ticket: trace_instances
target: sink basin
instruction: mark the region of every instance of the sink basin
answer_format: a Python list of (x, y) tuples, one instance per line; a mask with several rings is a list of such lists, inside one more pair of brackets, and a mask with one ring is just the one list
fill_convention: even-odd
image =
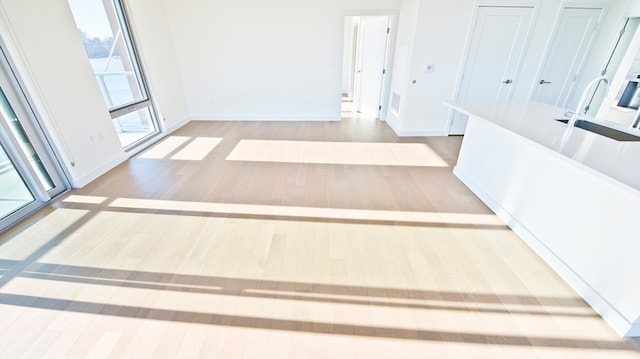
[[(640, 136), (635, 135), (595, 123), (584, 120), (576, 120), (575, 127), (577, 127), (606, 137), (607, 137), (617, 141), (640, 141)], [(564, 123), (568, 123), (568, 119), (564, 118), (558, 118), (554, 120)]]

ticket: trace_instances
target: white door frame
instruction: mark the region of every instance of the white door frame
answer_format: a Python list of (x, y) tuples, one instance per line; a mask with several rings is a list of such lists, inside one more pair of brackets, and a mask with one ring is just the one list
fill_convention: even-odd
[[(398, 14), (395, 11), (357, 10), (344, 13), (344, 17), (356, 17), (379, 16), (384, 16), (388, 18), (388, 26), (390, 30), (386, 39), (386, 46), (384, 64), (386, 71), (382, 79), (380, 102), (382, 109), (378, 113), (378, 119), (385, 122), (387, 111), (391, 80), (391, 69), (393, 65), (393, 60), (395, 41), (396, 26), (395, 25)], [(356, 78), (357, 76), (355, 68), (351, 75), (354, 88), (352, 96), (355, 108), (357, 99), (358, 85)], [(343, 44), (340, 52), (344, 51), (344, 28), (340, 35), (342, 39), (339, 43)], [(354, 64), (357, 60), (358, 52), (358, 48), (354, 54)], [(360, 30), (360, 26), (358, 26), (358, 33)], [(342, 22), (344, 27), (345, 21)]]

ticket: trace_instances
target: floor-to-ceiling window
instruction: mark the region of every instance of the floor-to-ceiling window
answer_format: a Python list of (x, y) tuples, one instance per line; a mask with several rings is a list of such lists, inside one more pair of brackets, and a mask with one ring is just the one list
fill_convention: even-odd
[(102, 94), (111, 116), (122, 145), (126, 150), (132, 148), (159, 133), (159, 128), (156, 115), (141, 66), (138, 60), (135, 45), (129, 29), (126, 14), (121, 0), (69, 0), (70, 6)]
[(53, 197), (63, 192), (67, 187), (60, 168), (38, 122), (35, 117), (19, 84), (10, 67), (8, 59), (0, 47), (0, 232), (6, 228), (49, 201)]

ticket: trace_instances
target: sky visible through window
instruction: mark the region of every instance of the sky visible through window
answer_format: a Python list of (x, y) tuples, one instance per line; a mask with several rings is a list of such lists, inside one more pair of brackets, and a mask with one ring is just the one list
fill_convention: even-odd
[(73, 13), (77, 27), (90, 38), (96, 37), (102, 39), (114, 36), (108, 23), (107, 17), (102, 0), (69, 0), (69, 4)]

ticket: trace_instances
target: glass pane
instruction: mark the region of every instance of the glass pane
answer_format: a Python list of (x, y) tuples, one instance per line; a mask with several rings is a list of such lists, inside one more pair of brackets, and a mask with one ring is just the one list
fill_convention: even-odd
[(127, 32), (123, 31), (116, 11), (113, 2), (100, 0), (68, 0), (86, 51), (91, 63), (106, 104), (109, 109), (115, 108), (146, 99), (146, 94), (140, 80), (137, 69), (130, 53), (130, 46), (127, 36)]
[(4, 218), (35, 200), (25, 183), (22, 179), (2, 146), (0, 146), (0, 218)]
[(157, 132), (150, 108), (149, 107), (133, 112), (127, 114), (113, 119), (114, 126), (116, 127), (122, 146), (126, 148), (136, 143), (150, 135)]
[(18, 119), (13, 109), (9, 103), (4, 91), (0, 88), (0, 113), (3, 121), (8, 124), (13, 136), (15, 137), (20, 144), (20, 148), (29, 160), (29, 164), (35, 171), (39, 180), (47, 191), (54, 187), (54, 184), (39, 156), (38, 156), (22, 125)]

